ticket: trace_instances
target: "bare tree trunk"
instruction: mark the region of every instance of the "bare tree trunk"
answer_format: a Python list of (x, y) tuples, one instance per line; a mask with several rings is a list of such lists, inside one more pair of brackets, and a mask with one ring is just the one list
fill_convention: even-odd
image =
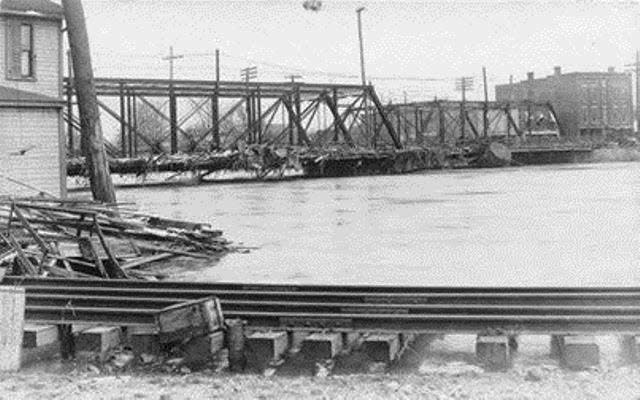
[(67, 27), (68, 37), (73, 63), (74, 77), (73, 82), (75, 86), (81, 123), (81, 141), (82, 151), (88, 168), (91, 188), (94, 200), (105, 202), (116, 202), (116, 197), (114, 187), (111, 178), (105, 151), (91, 63), (89, 43), (82, 4), (80, 0), (62, 0)]

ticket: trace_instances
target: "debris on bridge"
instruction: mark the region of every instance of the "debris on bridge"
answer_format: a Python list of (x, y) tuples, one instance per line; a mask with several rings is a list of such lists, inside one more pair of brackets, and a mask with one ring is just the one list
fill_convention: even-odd
[(203, 262), (212, 262), (232, 250), (230, 243), (222, 236), (222, 232), (214, 229), (208, 224), (168, 219), (141, 213), (132, 208), (130, 204), (108, 204), (85, 200), (31, 197), (27, 198), (6, 198), (0, 198), (0, 223), (4, 228), (0, 233), (0, 267), (5, 267), (12, 275), (37, 275), (57, 277), (88, 277), (121, 279), (147, 277), (151, 275), (139, 269), (178, 257), (198, 258)]

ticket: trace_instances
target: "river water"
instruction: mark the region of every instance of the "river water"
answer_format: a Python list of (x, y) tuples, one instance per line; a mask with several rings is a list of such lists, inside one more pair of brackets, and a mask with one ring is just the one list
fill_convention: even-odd
[(478, 170), (432, 171), (408, 175), (305, 180), (273, 183), (223, 184), (166, 188), (123, 189), (118, 192), (119, 201), (135, 201), (141, 209), (170, 217), (209, 222), (232, 241), (256, 248), (247, 254), (230, 254), (213, 267), (182, 271), (179, 278), (218, 281), (277, 282), (349, 284), (456, 285), (553, 285), (640, 285), (640, 163), (610, 163)]

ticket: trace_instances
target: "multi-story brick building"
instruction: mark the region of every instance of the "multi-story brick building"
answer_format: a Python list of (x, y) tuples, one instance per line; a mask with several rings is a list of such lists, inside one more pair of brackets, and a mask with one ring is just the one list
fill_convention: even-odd
[(532, 72), (527, 73), (527, 80), (516, 83), (499, 85), (495, 87), (497, 101), (512, 102), (524, 101), (545, 102), (550, 102), (556, 111), (563, 134), (574, 137), (612, 134), (633, 132), (633, 122), (632, 79), (629, 73), (617, 73), (612, 67), (606, 72), (576, 72), (563, 74), (560, 67), (555, 67), (553, 75), (542, 78), (535, 79)]

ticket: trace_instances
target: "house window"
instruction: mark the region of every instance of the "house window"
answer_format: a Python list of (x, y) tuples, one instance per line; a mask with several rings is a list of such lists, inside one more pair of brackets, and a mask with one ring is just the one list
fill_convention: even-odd
[(33, 57), (32, 34), (33, 26), (26, 24), (22, 24), (20, 28), (21, 42), (21, 50), (20, 69), (22, 77), (33, 77), (33, 72), (32, 63)]
[(31, 79), (35, 78), (35, 68), (34, 64), (35, 58), (33, 44), (33, 25), (16, 21), (10, 21), (7, 25), (6, 59), (7, 71), (7, 79)]

